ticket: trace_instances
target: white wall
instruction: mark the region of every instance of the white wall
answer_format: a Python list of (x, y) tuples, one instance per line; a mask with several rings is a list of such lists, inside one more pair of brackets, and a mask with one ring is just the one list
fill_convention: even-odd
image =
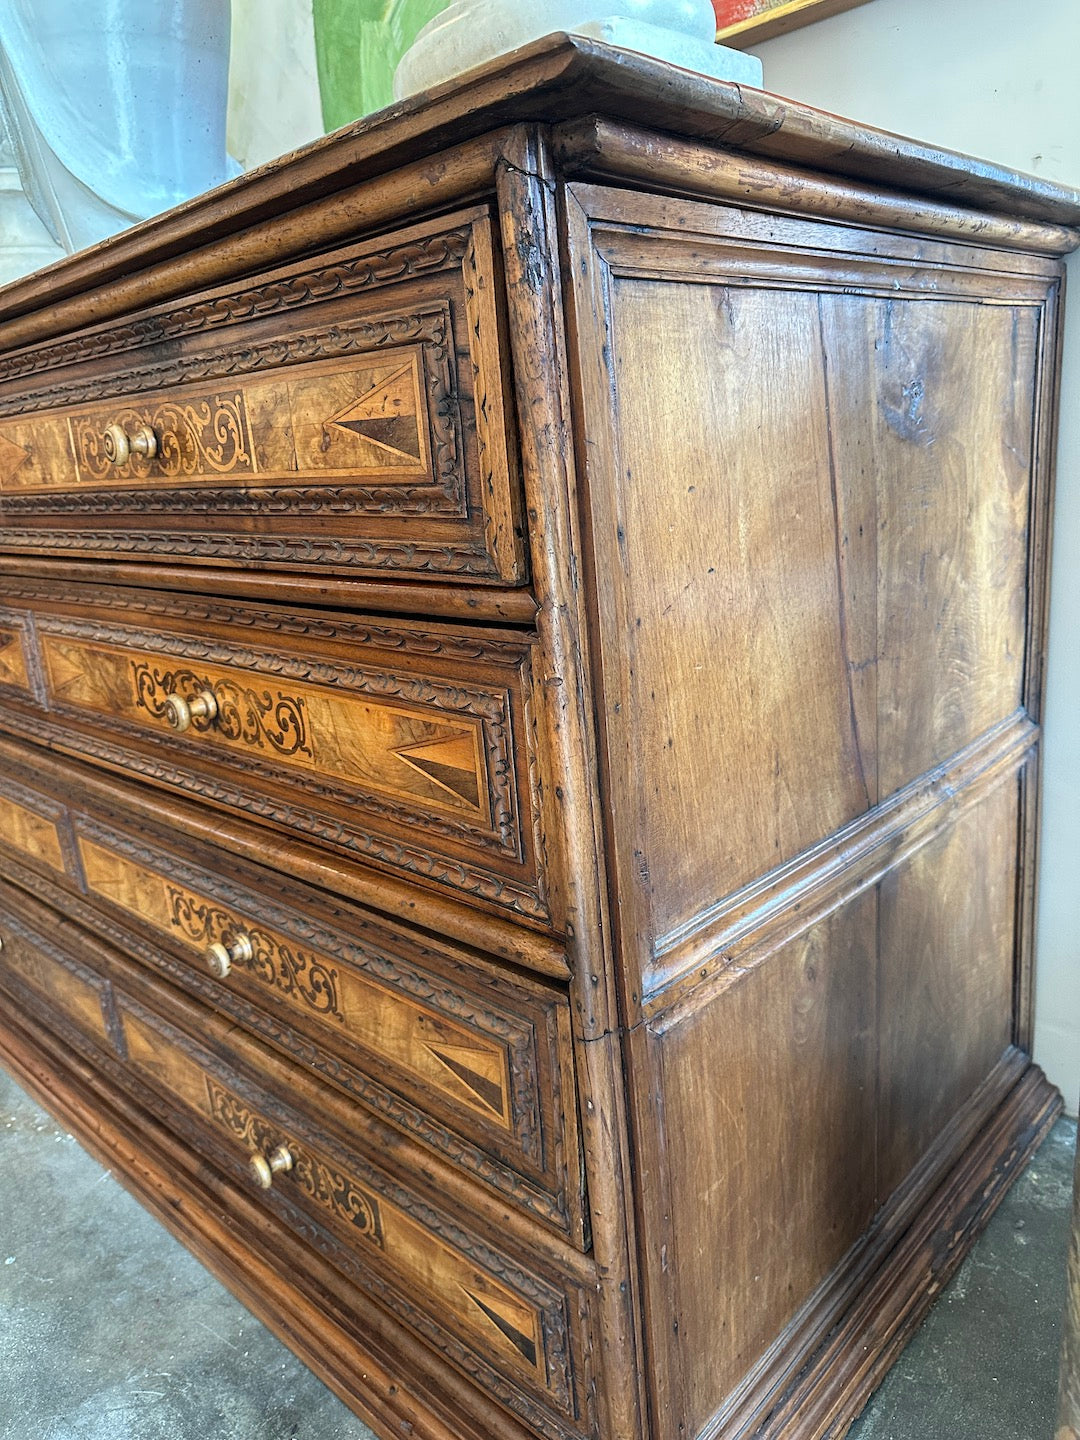
[[(766, 88), (830, 111), (1080, 187), (1080, 2), (1073, 0), (872, 0), (865, 6), (755, 47), (764, 64)], [(1040, 878), (1035, 1056), (1062, 1091), (1072, 1114), (1080, 1096), (1080, 255), (1069, 260), (1071, 295), (1067, 308), (1052, 585)]]

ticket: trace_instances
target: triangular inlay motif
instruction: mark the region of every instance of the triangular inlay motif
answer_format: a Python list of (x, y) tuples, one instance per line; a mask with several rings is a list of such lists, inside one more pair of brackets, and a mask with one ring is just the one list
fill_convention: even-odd
[(429, 1043), (426, 1048), (437, 1059), (487, 1107), (501, 1119), (505, 1118), (505, 1099), (502, 1068), (499, 1056), (491, 1053), (459, 1046), (442, 1045), (436, 1046)]
[(16, 472), (30, 457), (29, 449), (12, 441), (0, 433), (0, 487), (9, 485)]
[(537, 1349), (535, 1341), (521, 1331), (502, 1315), (485, 1302), (466, 1290), (465, 1294), (482, 1312), (500, 1332), (534, 1368), (537, 1362)]
[(414, 363), (409, 361), (327, 420), (326, 424), (357, 435), (374, 445), (386, 455), (388, 464), (396, 460), (407, 464), (412, 468), (423, 461), (419, 425), (417, 383)]
[(474, 736), (468, 732), (458, 732), (448, 737), (425, 741), (395, 749), (393, 753), (404, 762), (459, 798), (480, 809), (480, 780)]

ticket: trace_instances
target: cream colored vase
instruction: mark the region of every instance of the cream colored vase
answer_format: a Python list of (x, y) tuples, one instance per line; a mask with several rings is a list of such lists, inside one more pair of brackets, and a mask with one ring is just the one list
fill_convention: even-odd
[(715, 45), (715, 14), (710, 0), (608, 0), (590, 4), (588, 0), (544, 0), (524, 6), (520, 0), (456, 0), (422, 30), (397, 67), (394, 78), (394, 94), (399, 99), (440, 84), (503, 53), (523, 46), (551, 32), (570, 32), (659, 58), (690, 70), (752, 86), (762, 85), (762, 64), (756, 57)]

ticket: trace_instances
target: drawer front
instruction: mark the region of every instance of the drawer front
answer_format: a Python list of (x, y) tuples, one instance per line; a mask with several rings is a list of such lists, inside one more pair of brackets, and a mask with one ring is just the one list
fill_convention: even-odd
[(469, 950), (416, 932), (197, 842), (177, 846), (174, 832), (132, 804), (126, 812), (90, 793), (75, 776), (29, 755), (20, 762), (7, 755), (0, 776), (0, 852), (6, 877), (233, 1020), (497, 1192), (505, 1200), (584, 1246), (584, 1224), (569, 1004), (564, 989), (491, 964)]
[[(101, 979), (69, 955), (80, 944), (67, 923), (44, 923), (46, 911), (15, 901), (0, 892), (0, 987), (53, 1032), (90, 1056), (101, 1071), (132, 1092), (141, 1104), (247, 1193), (260, 1196), (280, 1221), (330, 1261), (362, 1294), (371, 1296), (508, 1407), (539, 1423), (540, 1432), (555, 1438), (577, 1429), (581, 1406), (574, 1375), (582, 1299), (572, 1282), (517, 1262), (390, 1171), (343, 1144), (334, 1133), (277, 1098), (291, 1093), (288, 1070), (274, 1070), (272, 1090), (252, 1077), (250, 1053), (239, 1063), (230, 1057), (228, 1027), (193, 1010), (188, 1017), (200, 1040), (129, 990), (121, 972)], [(91, 946), (93, 962), (115, 971), (115, 962)]]
[(69, 1022), (81, 1033), (107, 1048), (115, 1048), (118, 1032), (109, 983), (65, 952), (53, 946), (43, 947), (39, 933), (20, 919), (0, 894), (0, 986), (18, 995), (27, 990), (34, 996), (39, 1006)]
[(478, 208), (382, 242), (280, 272), (242, 289), (221, 290), (190, 304), (0, 360), (0, 507), (4, 547), (41, 553), (443, 578), (516, 584), (525, 580), (518, 479), (502, 392), (504, 383), (491, 219)]
[[(40, 688), (0, 690), (0, 724), (36, 734), (75, 753), (199, 796), (417, 881), (538, 921), (548, 917), (536, 839), (537, 781), (526, 720), (531, 688), (530, 643), (514, 634), (376, 624), (309, 613), (281, 615), (251, 607), (129, 591), (47, 587), (9, 581), (10, 609), (0, 610), (0, 623), (25, 637), (34, 632), (27, 670), (40, 669)], [(14, 718), (20, 698), (38, 713)]]

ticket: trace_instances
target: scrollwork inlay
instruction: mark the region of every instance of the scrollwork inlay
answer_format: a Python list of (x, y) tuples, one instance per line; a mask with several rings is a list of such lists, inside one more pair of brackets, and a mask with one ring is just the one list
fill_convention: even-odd
[(211, 680), (188, 669), (164, 670), (143, 661), (131, 661), (136, 705), (159, 720), (167, 715), (166, 701), (170, 694), (192, 695), (211, 690), (217, 701), (217, 714), (213, 721), (195, 720), (194, 728), (213, 729), (218, 736), (259, 749), (269, 748), (281, 756), (315, 758), (309, 741), (305, 702), (302, 698), (241, 686), (229, 680)]
[(193, 397), (184, 401), (167, 399), (143, 405), (129, 405), (117, 411), (72, 416), (72, 429), (80, 477), (100, 481), (116, 477), (116, 465), (105, 452), (103, 436), (106, 424), (114, 421), (127, 428), (150, 426), (158, 440), (158, 451), (152, 460), (134, 453), (122, 470), (140, 478), (152, 473), (165, 479), (188, 477), (208, 471), (219, 474), (248, 473), (253, 469), (252, 447), (244, 395), (238, 391), (206, 397)]
[[(379, 1201), (349, 1177), (306, 1151), (290, 1139), (288, 1143), (293, 1158), (288, 1181), (296, 1184), (309, 1198), (372, 1243), (383, 1249), (384, 1241)], [(269, 1152), (282, 1142), (280, 1133), (263, 1121), (238, 1098), (208, 1076), (206, 1082), (211, 1111), (215, 1119), (233, 1134), (251, 1152)]]
[(195, 944), (227, 940), (242, 930), (251, 943), (251, 957), (234, 959), (233, 966), (245, 969), (263, 983), (288, 997), (296, 996), (316, 1014), (330, 1016), (344, 1024), (339, 998), (339, 979), (337, 970), (313, 956), (284, 942), (270, 939), (254, 928), (239, 925), (228, 913), (171, 884), (166, 884), (171, 921), (184, 936)]

